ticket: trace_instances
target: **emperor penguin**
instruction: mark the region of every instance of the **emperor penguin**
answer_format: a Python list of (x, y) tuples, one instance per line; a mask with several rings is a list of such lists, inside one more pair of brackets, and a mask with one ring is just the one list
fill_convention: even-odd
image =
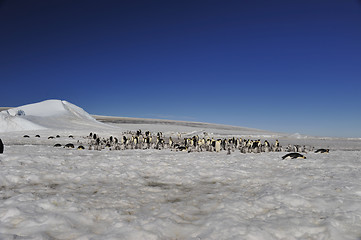
[(318, 149), (314, 152), (317, 153), (329, 153), (329, 149)]
[(227, 150), (227, 155), (230, 155), (231, 153), (231, 148), (229, 146)]
[(173, 141), (171, 137), (169, 137), (169, 148), (172, 148), (173, 146)]
[(74, 148), (74, 144), (70, 143), (69, 143), (65, 145), (64, 148)]
[(216, 152), (220, 152), (221, 148), (221, 139), (218, 139), (215, 143), (215, 150)]
[(1, 139), (0, 140), (0, 153), (1, 155), (4, 151), (4, 145)]
[(306, 159), (306, 157), (299, 153), (289, 153), (282, 157), (282, 159)]
[(281, 151), (281, 149), (279, 141), (276, 139), (276, 141), (274, 145), (273, 146), (273, 151), (277, 152)]
[(271, 147), (270, 143), (266, 140), (264, 142), (264, 152), (269, 152)]

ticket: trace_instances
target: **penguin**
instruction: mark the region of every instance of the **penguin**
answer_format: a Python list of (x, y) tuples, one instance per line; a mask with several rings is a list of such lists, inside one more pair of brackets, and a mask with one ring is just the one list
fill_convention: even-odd
[(69, 138), (75, 139), (74, 138), (72, 135), (69, 135)]
[(78, 146), (77, 150), (78, 149), (79, 150), (84, 150), (85, 149), (82, 145)]
[(69, 143), (65, 145), (64, 148), (74, 148), (74, 144), (70, 143)]
[(261, 143), (261, 141), (259, 140), (257, 140), (252, 143), (252, 148), (254, 149), (259, 148), (259, 147)]
[(314, 152), (316, 153), (329, 153), (329, 149), (319, 149)]
[(1, 155), (4, 151), (4, 145), (1, 139), (0, 140), (0, 153)]
[(299, 153), (289, 153), (282, 157), (282, 159), (299, 159), (297, 158), (302, 159), (306, 159), (306, 157)]
[(221, 148), (221, 139), (218, 139), (215, 143), (215, 150), (216, 152), (220, 152)]
[[(173, 145), (173, 149), (175, 149), (177, 151), (179, 150), (177, 149), (181, 146), (180, 145), (176, 143), (176, 144)], [(173, 150), (172, 150), (172, 151), (173, 151)]]
[(187, 147), (183, 146), (179, 146), (177, 149), (177, 150), (182, 151), (187, 151)]
[(269, 152), (271, 148), (271, 146), (269, 142), (267, 141), (269, 140), (265, 140), (264, 143), (263, 151), (265, 152)]
[(39, 138), (40, 138), (40, 135), (37, 135), (34, 137)]
[(62, 145), (58, 143), (53, 146), (55, 147), (61, 147)]
[(48, 139), (54, 139), (54, 137), (53, 136), (49, 136)]
[(27, 135), (22, 136), (25, 138), (31, 138)]
[(169, 137), (169, 147), (172, 148), (173, 146), (173, 141), (171, 137)]
[(227, 155), (230, 155), (231, 153), (231, 148), (228, 148), (227, 153)]
[(281, 149), (280, 144), (278, 140), (277, 139), (274, 145), (273, 151), (277, 152), (281, 151)]

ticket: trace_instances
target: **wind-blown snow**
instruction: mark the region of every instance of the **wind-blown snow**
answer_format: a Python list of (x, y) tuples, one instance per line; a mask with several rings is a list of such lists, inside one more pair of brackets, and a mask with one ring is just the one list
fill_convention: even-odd
[[(280, 143), (308, 143), (315, 146), (327, 146), (331, 148), (329, 154), (306, 153), (307, 159), (282, 160), (283, 152), (241, 154), (238, 150), (228, 155), (224, 152), (175, 152), (168, 150), (133, 150), (111, 151), (77, 150), (52, 147), (56, 143), (72, 143), (79, 145), (86, 142), (85, 137), (91, 130), (106, 138), (111, 134), (120, 138), (125, 128), (138, 129), (139, 126), (161, 130), (162, 124), (121, 124), (110, 127), (90, 119), (77, 119), (68, 109), (62, 110), (60, 102), (52, 102), (60, 108), (50, 114), (41, 116), (42, 110), (21, 108), (29, 118), (33, 113), (33, 123), (42, 118), (42, 125), (50, 126), (45, 120), (54, 119), (64, 124), (70, 115), (72, 120), (66, 129), (50, 128), (29, 131), (3, 132), (0, 136), (5, 144), (4, 154), (0, 154), (0, 239), (282, 239), (361, 239), (361, 185), (359, 178), (361, 171), (361, 139), (343, 139), (297, 138), (290, 136), (281, 136)], [(185, 130), (189, 134), (205, 130), (191, 124), (186, 127), (163, 125), (169, 134)], [(229, 129), (206, 129), (210, 132), (229, 134)], [(48, 139), (47, 136), (60, 134), (58, 139)], [(22, 138), (25, 133), (31, 138)], [(41, 138), (34, 138), (35, 134), (39, 134)], [(75, 139), (68, 139), (70, 133)], [(82, 127), (81, 122), (89, 124)]]

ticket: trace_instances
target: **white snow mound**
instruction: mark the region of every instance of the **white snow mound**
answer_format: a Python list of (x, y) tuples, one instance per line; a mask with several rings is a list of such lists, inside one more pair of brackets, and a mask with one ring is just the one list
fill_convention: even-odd
[(38, 103), (30, 104), (14, 108), (8, 110), (8, 113), (12, 116), (22, 115), (29, 116), (45, 117), (49, 116), (69, 114), (69, 112), (81, 118), (90, 119), (94, 119), (82, 109), (73, 104), (66, 101), (56, 100), (47, 100)]
[(83, 109), (66, 101), (58, 100), (47, 100), (38, 103), (30, 104), (10, 109), (0, 112), (0, 132), (47, 129), (49, 128), (62, 129), (71, 129), (88, 128), (94, 126), (104, 126), (104, 124), (98, 122)]

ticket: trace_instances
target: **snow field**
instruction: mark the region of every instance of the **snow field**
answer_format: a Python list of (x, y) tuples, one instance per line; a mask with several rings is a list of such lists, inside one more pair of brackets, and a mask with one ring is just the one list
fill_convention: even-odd
[[(0, 136), (5, 145), (4, 154), (0, 154), (0, 239), (80, 239), (147, 239), (257, 239), (361, 239), (361, 184), (359, 180), (361, 173), (361, 139), (324, 138), (304, 136), (297, 134), (282, 134), (253, 129), (212, 124), (156, 120), (102, 117), (103, 121), (113, 123), (110, 125), (98, 122), (82, 109), (66, 101), (48, 100), (0, 112)], [(330, 148), (330, 154), (305, 153), (307, 159), (281, 160), (285, 152), (254, 153), (244, 154), (236, 151), (227, 156), (226, 151), (216, 152), (175, 152), (168, 150), (150, 150), (97, 151), (54, 148), (54, 143), (81, 145), (87, 146), (85, 137), (92, 131), (103, 137), (115, 136), (120, 139), (122, 132), (138, 130), (156, 132), (161, 131), (167, 136), (191, 137), (196, 134), (208, 133), (211, 138), (237, 137), (275, 141), (279, 138), (281, 145), (293, 144), (312, 146), (316, 148)], [(47, 139), (58, 134), (61, 138)], [(26, 133), (31, 138), (23, 138)], [(74, 139), (67, 137), (73, 135)]]
[(307, 153), (307, 159), (281, 160), (282, 153), (241, 154), (237, 151), (227, 156), (225, 152), (215, 153), (192, 153), (152, 150), (95, 151), (55, 148), (45, 145), (10, 145), (4, 154), (0, 156), (0, 235), (2, 239), (13, 239), (20, 237), (27, 239), (286, 239), (356, 239), (361, 236), (361, 184), (358, 180), (361, 172), (360, 163), (361, 151), (335, 151), (328, 154)]

